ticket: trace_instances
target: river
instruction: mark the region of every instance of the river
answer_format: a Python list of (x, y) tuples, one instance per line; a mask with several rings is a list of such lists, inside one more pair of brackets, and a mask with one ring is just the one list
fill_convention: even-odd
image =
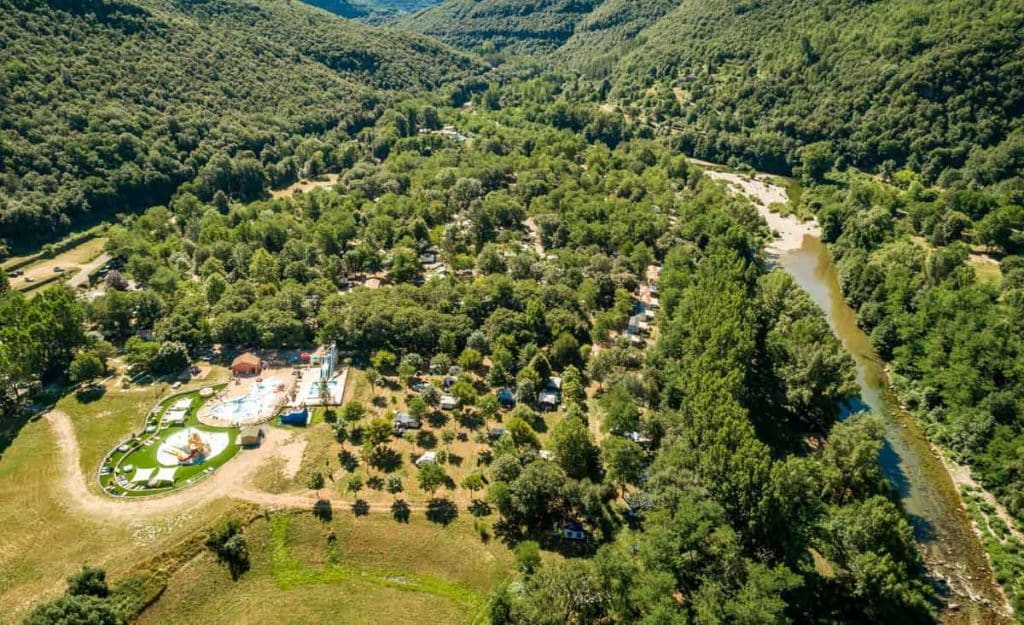
[(734, 191), (748, 196), (779, 237), (767, 249), (773, 262), (791, 275), (794, 279), (824, 311), (831, 327), (855, 362), (860, 396), (849, 403), (846, 413), (867, 409), (884, 415), (886, 436), (880, 462), (900, 497), (924, 556), (930, 579), (938, 590), (941, 601), (939, 621), (952, 625), (1010, 623), (1001, 589), (995, 582), (989, 562), (964, 510), (957, 490), (947, 470), (915, 421), (901, 408), (889, 385), (884, 363), (873, 350), (868, 337), (858, 325), (855, 312), (844, 300), (834, 264), (814, 225), (802, 223), (794, 217), (783, 217), (769, 210), (767, 206), (785, 196), (785, 190), (765, 177), (751, 179), (721, 171), (708, 171), (712, 178), (728, 183)]

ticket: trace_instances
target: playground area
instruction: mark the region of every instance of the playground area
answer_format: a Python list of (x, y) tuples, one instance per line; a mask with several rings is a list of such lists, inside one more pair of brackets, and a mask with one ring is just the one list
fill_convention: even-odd
[(99, 483), (104, 492), (116, 497), (131, 497), (158, 494), (191, 484), (212, 472), (236, 454), (240, 448), (237, 428), (211, 427), (200, 423), (197, 415), (203, 407), (223, 386), (175, 395), (164, 400), (147, 415), (142, 432), (118, 444), (103, 460), (99, 473)]
[(201, 423), (216, 427), (235, 427), (265, 422), (273, 418), (295, 391), (296, 380), (291, 368), (264, 368), (259, 377), (237, 378), (213, 397), (198, 412), (198, 418)]

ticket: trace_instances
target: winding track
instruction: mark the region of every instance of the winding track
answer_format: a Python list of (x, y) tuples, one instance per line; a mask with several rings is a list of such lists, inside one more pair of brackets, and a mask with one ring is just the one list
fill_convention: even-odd
[[(305, 440), (278, 429), (266, 428), (264, 443), (257, 449), (245, 450), (198, 484), (161, 496), (127, 499), (116, 499), (89, 489), (87, 478), (81, 467), (79, 445), (70, 416), (60, 411), (50, 411), (44, 418), (49, 424), (54, 435), (60, 452), (60, 488), (67, 494), (69, 506), (91, 517), (125, 523), (171, 514), (179, 514), (199, 508), (215, 500), (229, 498), (270, 508), (293, 508), (310, 509), (321, 500), (314, 492), (274, 494), (251, 488), (250, 480), (256, 470), (273, 457), (282, 458), (286, 463), (286, 472), (293, 476), (297, 472), (306, 444)], [(391, 512), (390, 506), (369, 505), (370, 512)], [(427, 512), (426, 506), (409, 505), (410, 512)], [(344, 504), (340, 502), (331, 502), (332, 507), (340, 511)]]

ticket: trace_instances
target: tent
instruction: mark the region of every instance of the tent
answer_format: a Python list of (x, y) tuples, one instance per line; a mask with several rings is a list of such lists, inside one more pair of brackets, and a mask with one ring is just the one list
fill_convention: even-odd
[(156, 470), (155, 468), (137, 468), (130, 480), (132, 483), (143, 483), (149, 481)]
[(514, 392), (508, 388), (502, 388), (497, 393), (498, 400), (503, 406), (508, 407), (514, 406), (516, 402)]
[(190, 409), (193, 402), (193, 399), (190, 397), (186, 397), (175, 402), (171, 407), (170, 410), (177, 411), (186, 411)]
[(443, 395), (440, 399), (439, 406), (444, 410), (451, 410), (455, 409), (458, 405), (458, 400), (454, 396), (450, 395)]
[(421, 426), (420, 420), (404, 412), (399, 412), (394, 416), (393, 426), (396, 431), (403, 431), (409, 429), (419, 429)]
[(311, 417), (310, 413), (307, 407), (303, 407), (303, 408), (289, 412), (283, 413), (278, 420), (281, 425), (286, 425), (305, 426), (309, 424)]
[(168, 482), (173, 484), (178, 467), (162, 467), (150, 480), (151, 483), (159, 483)]
[(172, 408), (165, 413), (163, 417), (163, 421), (168, 424), (177, 425), (184, 425), (186, 418), (186, 411)]

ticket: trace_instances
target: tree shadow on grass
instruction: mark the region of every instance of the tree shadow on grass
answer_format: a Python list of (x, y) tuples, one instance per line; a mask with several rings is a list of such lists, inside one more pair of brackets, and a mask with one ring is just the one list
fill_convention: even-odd
[(482, 416), (476, 412), (470, 412), (463, 412), (458, 421), (461, 426), (470, 430), (477, 430), (483, 426), (485, 422)]
[(383, 446), (379, 446), (371, 451), (366, 458), (368, 464), (373, 467), (386, 473), (391, 473), (399, 469), (402, 464), (402, 457), (400, 453), (392, 448)]
[(83, 387), (76, 391), (75, 396), (76, 400), (84, 404), (92, 403), (102, 398), (106, 394), (106, 389), (103, 385), (97, 384)]
[(492, 512), (490, 504), (483, 500), (474, 498), (468, 507), (470, 514), (477, 517), (489, 516)]
[(330, 500), (320, 498), (314, 504), (312, 510), (314, 517), (325, 523), (331, 522), (333, 518), (333, 510)]
[(411, 511), (407, 501), (400, 499), (396, 499), (391, 506), (391, 512), (394, 519), (400, 523), (408, 523), (409, 521)]
[(358, 517), (365, 516), (369, 514), (370, 510), (370, 506), (365, 500), (361, 499), (357, 499), (352, 506), (353, 513)]
[(17, 412), (10, 415), (5, 415), (0, 421), (0, 459), (2, 459), (4, 453), (17, 437), (23, 427), (31, 421), (35, 421), (38, 416), (29, 411)]
[(437, 438), (435, 434), (429, 431), (421, 430), (416, 433), (416, 442), (418, 446), (424, 449), (434, 449), (437, 445)]
[(450, 500), (446, 498), (433, 498), (428, 503), (426, 515), (428, 520), (435, 523), (446, 526), (456, 520), (458, 516), (458, 510), (455, 504)]
[(435, 410), (428, 413), (426, 420), (433, 427), (440, 428), (447, 424), (449, 420), (448, 414), (442, 411)]
[(347, 450), (342, 450), (338, 455), (339, 464), (347, 471), (351, 472), (358, 468), (359, 460), (353, 453)]

